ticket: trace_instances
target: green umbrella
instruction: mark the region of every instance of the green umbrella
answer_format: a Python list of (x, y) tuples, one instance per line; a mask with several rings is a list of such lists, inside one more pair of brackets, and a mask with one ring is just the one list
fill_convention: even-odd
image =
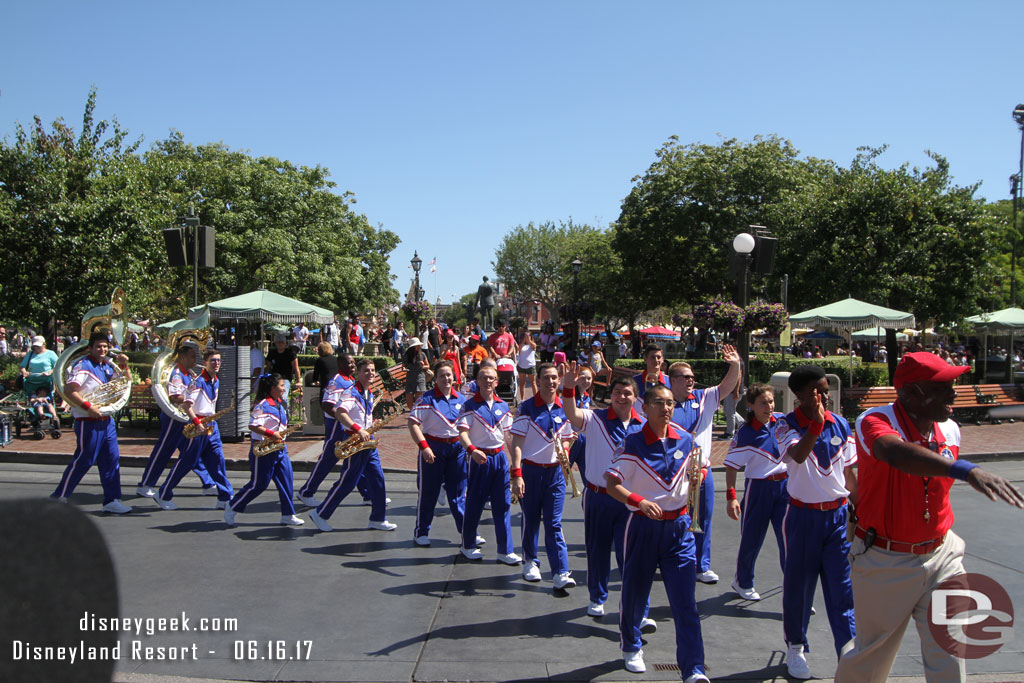
[[(228, 320), (235, 319), (294, 324), (299, 322), (321, 324), (333, 322), (335, 316), (332, 311), (288, 297), (263, 289), (208, 303), (211, 319)], [(190, 308), (190, 317), (200, 314), (204, 306)]]

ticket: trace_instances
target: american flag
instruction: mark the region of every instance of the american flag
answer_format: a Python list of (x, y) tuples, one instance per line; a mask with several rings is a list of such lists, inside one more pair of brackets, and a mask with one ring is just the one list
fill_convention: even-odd
[(436, 256), (427, 264), (431, 266), (430, 272), (432, 273), (436, 272)]

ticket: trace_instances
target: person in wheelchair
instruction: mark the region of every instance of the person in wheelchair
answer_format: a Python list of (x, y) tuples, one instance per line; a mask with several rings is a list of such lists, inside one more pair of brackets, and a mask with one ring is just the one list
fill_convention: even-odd
[[(37, 439), (41, 437), (45, 417), (47, 403), (52, 419), (50, 426), (51, 435), (57, 439), (59, 435), (59, 422), (53, 402), (53, 370), (57, 362), (57, 355), (52, 351), (47, 349), (44, 337), (37, 335), (32, 338), (31, 350), (20, 363), (23, 380), (23, 389), (30, 409), (29, 411), (33, 429), (37, 434)], [(39, 400), (44, 396), (46, 400)]]

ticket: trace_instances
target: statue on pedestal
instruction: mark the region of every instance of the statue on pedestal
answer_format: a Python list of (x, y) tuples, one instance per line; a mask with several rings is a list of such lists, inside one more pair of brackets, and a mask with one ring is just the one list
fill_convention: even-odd
[(494, 298), (494, 288), (489, 283), (488, 277), (484, 275), (482, 284), (479, 286), (475, 302), (475, 307), (480, 313), (480, 320), (484, 330), (489, 332), (494, 330), (493, 318)]

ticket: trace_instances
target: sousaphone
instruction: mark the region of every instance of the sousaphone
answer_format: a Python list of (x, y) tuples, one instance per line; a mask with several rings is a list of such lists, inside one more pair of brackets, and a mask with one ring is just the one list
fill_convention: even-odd
[(204, 307), (202, 313), (194, 319), (185, 319), (173, 326), (167, 336), (165, 344), (165, 350), (156, 357), (150, 375), (152, 383), (151, 390), (155, 400), (163, 412), (176, 421), (185, 423), (191, 421), (186, 412), (179, 406), (170, 401), (167, 388), (179, 352), (186, 341), (195, 342), (199, 349), (198, 358), (200, 358), (211, 338), (210, 328), (210, 316), (208, 307)]
[[(117, 346), (123, 343), (126, 326), (124, 318), (124, 306), (125, 294), (122, 288), (117, 287), (112, 294), (110, 304), (96, 307), (87, 311), (83, 318), (81, 329), (80, 341), (66, 349), (58, 359), (53, 372), (55, 389), (62, 398), (70, 403), (65, 387), (66, 382), (74, 365), (88, 353), (90, 335), (96, 332), (108, 332)], [(127, 403), (131, 394), (132, 384), (130, 376), (111, 363), (115, 373), (115, 377), (82, 397), (93, 405), (104, 416), (110, 416), (121, 410)]]

